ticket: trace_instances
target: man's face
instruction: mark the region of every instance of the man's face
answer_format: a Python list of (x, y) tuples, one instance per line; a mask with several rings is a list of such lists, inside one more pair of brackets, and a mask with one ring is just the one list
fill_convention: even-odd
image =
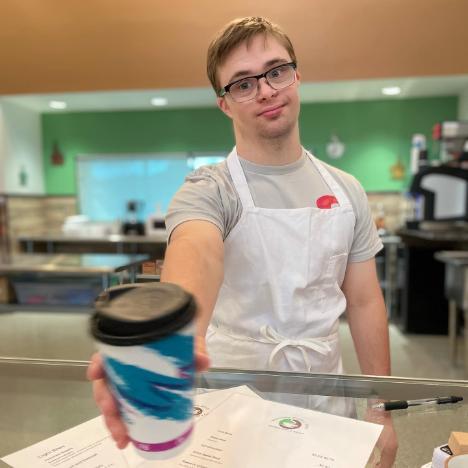
[[(258, 94), (254, 99), (240, 103), (233, 100), (229, 93), (217, 100), (219, 108), (233, 120), (236, 136), (249, 140), (259, 138), (277, 139), (290, 134), (296, 128), (299, 112), (299, 98), (298, 93), (299, 75), (297, 72), (297, 81), (284, 89), (276, 90), (269, 86), (264, 78), (260, 79), (258, 85)], [(222, 88), (232, 82), (245, 77), (257, 75), (283, 63), (289, 63), (291, 59), (285, 48), (272, 36), (256, 35), (248, 45), (244, 42), (234, 49), (218, 69), (218, 77)]]

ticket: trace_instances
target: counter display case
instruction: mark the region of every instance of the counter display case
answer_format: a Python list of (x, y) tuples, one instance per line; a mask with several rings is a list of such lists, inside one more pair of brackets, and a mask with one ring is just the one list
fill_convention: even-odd
[[(267, 399), (279, 399), (283, 402), (293, 404), (298, 395), (329, 395), (350, 399), (355, 403), (357, 411), (356, 419), (366, 419), (368, 403), (377, 398), (388, 400), (425, 398), (453, 395), (462, 396), (465, 402), (453, 404), (415, 407), (391, 412), (398, 440), (398, 449), (394, 467), (419, 467), (431, 460), (434, 447), (447, 443), (451, 431), (468, 432), (468, 383), (460, 381), (431, 380), (391, 377), (377, 377), (353, 375), (340, 375), (285, 373), (215, 369), (197, 376), (196, 383), (197, 388), (222, 389), (246, 384), (260, 396)], [(0, 420), (0, 457), (26, 447), (95, 417), (99, 414), (91, 395), (91, 386), (84, 376), (88, 363), (84, 361), (73, 361), (0, 358), (0, 400), (2, 404), (2, 416)], [(385, 438), (380, 445), (385, 446)], [(7, 466), (0, 462), (0, 467)]]

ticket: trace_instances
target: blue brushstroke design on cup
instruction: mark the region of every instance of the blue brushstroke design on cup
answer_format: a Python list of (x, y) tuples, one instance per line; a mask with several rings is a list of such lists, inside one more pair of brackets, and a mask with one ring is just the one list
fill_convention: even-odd
[(112, 381), (112, 385), (119, 395), (142, 413), (157, 419), (166, 420), (183, 421), (189, 419), (192, 415), (192, 401), (190, 391), (193, 387), (194, 370), (193, 355), (193, 336), (179, 335), (172, 335), (166, 338), (149, 343), (143, 347), (169, 359), (171, 363), (179, 368), (179, 378), (152, 372), (134, 365), (127, 364), (106, 355), (104, 362), (107, 372)]

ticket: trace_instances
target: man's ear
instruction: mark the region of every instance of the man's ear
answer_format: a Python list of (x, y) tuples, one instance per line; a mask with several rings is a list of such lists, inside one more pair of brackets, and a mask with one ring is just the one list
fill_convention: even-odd
[(296, 70), (296, 80), (298, 84), (299, 85), (300, 85), (301, 77), (301, 76), (300, 72)]
[(227, 101), (224, 97), (217, 97), (217, 104), (220, 110), (226, 115), (230, 118), (232, 118), (232, 114), (230, 110), (229, 105)]

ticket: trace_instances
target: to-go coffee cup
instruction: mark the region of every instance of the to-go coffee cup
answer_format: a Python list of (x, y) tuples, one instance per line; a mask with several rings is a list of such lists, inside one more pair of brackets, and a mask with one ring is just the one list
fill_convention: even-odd
[(96, 302), (95, 312), (91, 319), (91, 331), (101, 353), (108, 382), (118, 403), (122, 418), (127, 426), (130, 438), (134, 446), (143, 457), (149, 459), (166, 459), (181, 453), (188, 444), (193, 427), (192, 412), (194, 365), (193, 348), (194, 318), (196, 307), (193, 297), (177, 285), (168, 283), (138, 283), (112, 287), (103, 292)]

